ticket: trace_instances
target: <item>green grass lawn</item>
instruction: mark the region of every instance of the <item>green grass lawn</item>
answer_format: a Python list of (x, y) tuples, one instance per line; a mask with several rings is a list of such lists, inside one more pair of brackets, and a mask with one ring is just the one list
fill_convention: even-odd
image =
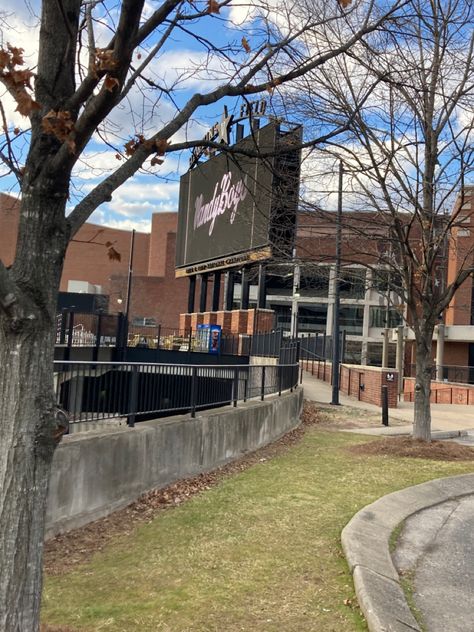
[(340, 532), (356, 511), (386, 493), (434, 478), (474, 471), (472, 462), (451, 463), (412, 459), (353, 456), (344, 447), (371, 439), (359, 435), (323, 431), (314, 426), (309, 428), (301, 442), (282, 455), (260, 463), (175, 508), (161, 512), (152, 522), (138, 527), (128, 536), (120, 538), (86, 564), (65, 576), (45, 578), (42, 620), (50, 625), (67, 626), (75, 630), (198, 632), (341, 632), (367, 629), (355, 603), (352, 581), (340, 545)]

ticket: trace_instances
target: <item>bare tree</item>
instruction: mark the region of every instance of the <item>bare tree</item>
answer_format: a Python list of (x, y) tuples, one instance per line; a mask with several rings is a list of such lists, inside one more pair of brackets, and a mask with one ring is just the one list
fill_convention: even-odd
[[(0, 629), (31, 632), (38, 629), (44, 520), (49, 475), (56, 441), (52, 370), (56, 300), (66, 246), (93, 211), (151, 158), (147, 168), (157, 167), (171, 151), (197, 144), (178, 138), (199, 109), (227, 97), (247, 96), (273, 90), (318, 67), (352, 47), (360, 38), (380, 27), (384, 18), (379, 8), (390, 11), (400, 3), (370, 1), (352, 9), (350, 0), (289, 5), (282, 2), (251, 2), (253, 17), (240, 28), (228, 22), (233, 0), (163, 0), (152, 12), (143, 0), (125, 0), (115, 3), (75, 0), (42, 0), (38, 51), (33, 71), (25, 66), (22, 51), (5, 37), (0, 54), (0, 78), (15, 101), (17, 109), (29, 121), (30, 129), (19, 134), (4, 117), (4, 134), (0, 158), (21, 184), (21, 213), (15, 261), (8, 269), (0, 260), (0, 569)], [(117, 150), (119, 163), (67, 213), (74, 167), (82, 160), (96, 134)], [(194, 68), (183, 68), (173, 80), (165, 81), (160, 73), (160, 56), (180, 37), (190, 38), (202, 54)], [(341, 39), (317, 51), (307, 44), (309, 35), (314, 42), (327, 24), (340, 24)], [(196, 90), (183, 102), (177, 102), (181, 81), (205, 72), (208, 89)], [(125, 105), (138, 88), (140, 103), (129, 110), (130, 130), (124, 131), (112, 116)], [(26, 147), (24, 165), (15, 153), (17, 135)], [(153, 115), (160, 107), (165, 111), (161, 121)]]
[[(397, 290), (406, 306), (409, 324), (414, 330), (416, 350), (416, 377), (413, 436), (429, 442), (431, 434), (430, 395), (432, 339), (435, 326), (459, 287), (474, 272), (472, 242), (466, 249), (457, 238), (457, 230), (471, 221), (472, 207), (466, 203), (467, 184), (473, 173), (474, 75), (473, 53), (474, 45), (474, 8), (471, 2), (463, 0), (409, 0), (389, 29), (365, 39), (345, 55), (326, 65), (316, 77), (305, 77), (307, 95), (304, 101), (306, 116), (315, 103), (314, 115), (319, 121), (350, 120), (350, 130), (326, 147), (328, 153), (344, 161), (346, 189), (345, 200), (350, 209), (374, 212), (374, 238), (380, 241), (378, 263), (402, 276), (402, 288)], [(457, 264), (450, 269), (449, 279), (442, 271), (449, 249), (456, 242), (463, 251), (456, 254)]]

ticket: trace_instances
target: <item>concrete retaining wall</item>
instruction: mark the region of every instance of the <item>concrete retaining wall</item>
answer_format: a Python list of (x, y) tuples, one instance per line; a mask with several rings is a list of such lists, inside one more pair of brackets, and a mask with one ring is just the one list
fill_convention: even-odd
[(187, 415), (141, 423), (132, 429), (124, 427), (97, 433), (72, 435), (65, 438), (56, 451), (53, 463), (47, 510), (47, 537), (81, 526), (130, 503), (147, 491), (165, 486), (173, 481), (210, 470), (273, 441), (298, 425), (304, 392), (299, 387), (295, 392), (272, 397), (263, 402), (252, 401), (235, 408), (227, 407), (198, 414), (194, 420)]

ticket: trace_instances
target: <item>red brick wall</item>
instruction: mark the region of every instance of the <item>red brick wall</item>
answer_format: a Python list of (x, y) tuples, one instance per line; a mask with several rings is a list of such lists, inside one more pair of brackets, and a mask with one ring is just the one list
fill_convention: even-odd
[[(463, 385), (443, 382), (431, 381), (431, 392), (430, 399), (431, 403), (440, 403), (474, 405), (474, 385)], [(415, 378), (405, 378), (404, 383), (404, 401), (414, 401), (414, 392)]]
[[(131, 239), (131, 231), (115, 229), (87, 223), (79, 231), (67, 249), (60, 289), (67, 292), (68, 280), (87, 281), (92, 284), (101, 285), (105, 293), (109, 292), (111, 276), (128, 273)], [(133, 268), (134, 275), (146, 275), (148, 268), (149, 241), (150, 236), (144, 233), (135, 233)], [(113, 261), (109, 258), (107, 249), (102, 243), (111, 242), (120, 255), (121, 261)]]
[(248, 310), (239, 310), (196, 313), (191, 314), (185, 313), (181, 314), (179, 320), (181, 330), (185, 330), (191, 327), (195, 328), (196, 324), (217, 324), (221, 326), (223, 333), (242, 334), (250, 335), (254, 334), (254, 327), (258, 324), (258, 332), (267, 332), (273, 330), (274, 314), (273, 310), (260, 310), (250, 309)]
[[(390, 369), (386, 370), (379, 369), (367, 366), (341, 365), (340, 382), (340, 392), (355, 398), (359, 401), (370, 403), (381, 407), (382, 403), (382, 386), (388, 386), (388, 402), (389, 408), (396, 408), (398, 403), (398, 373)], [(302, 361), (303, 367), (308, 370), (316, 377), (330, 383), (331, 381), (331, 371), (332, 367), (330, 362), (320, 362)], [(393, 374), (394, 381), (387, 381), (387, 373)]]
[[(185, 311), (187, 304), (188, 282), (186, 278), (174, 279), (174, 256), (176, 235), (172, 233), (167, 233), (167, 238), (161, 255), (166, 264), (166, 275), (161, 277), (133, 275), (130, 310), (130, 319), (137, 317), (153, 318), (164, 327), (178, 329), (180, 325), (179, 320), (180, 314)], [(127, 274), (112, 276), (112, 296), (110, 302), (110, 311), (122, 311), (125, 307), (127, 280)], [(119, 306), (115, 299), (120, 294), (124, 302)]]
[[(460, 210), (460, 197), (456, 202), (453, 212), (458, 212), (457, 220), (463, 220), (458, 226), (453, 228), (451, 238), (449, 242), (447, 279), (448, 283), (452, 283), (461, 268), (473, 262), (474, 235), (474, 219), (472, 215), (474, 211), (474, 187), (466, 187), (465, 192), (464, 207)], [(446, 324), (470, 325), (472, 278), (469, 277), (457, 291), (446, 311)]]
[(171, 253), (169, 250), (169, 233), (176, 234), (177, 226), (177, 213), (173, 212), (166, 213), (156, 213), (152, 215), (148, 268), (148, 276), (154, 276), (163, 277), (169, 270), (167, 257), (170, 256), (173, 264), (173, 276), (174, 274), (175, 252), (174, 246)]

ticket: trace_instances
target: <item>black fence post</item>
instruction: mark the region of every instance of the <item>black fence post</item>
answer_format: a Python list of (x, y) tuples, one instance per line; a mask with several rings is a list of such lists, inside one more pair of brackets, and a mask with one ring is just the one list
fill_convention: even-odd
[(188, 352), (191, 353), (192, 349), (192, 327), (190, 327), (188, 341)]
[(68, 335), (67, 345), (65, 353), (65, 360), (70, 360), (71, 349), (73, 342), (74, 319), (74, 312), (70, 310), (69, 314)]
[(100, 311), (97, 315), (97, 322), (95, 342), (93, 353), (93, 361), (96, 362), (98, 361), (99, 351), (101, 339), (102, 321), (102, 314)]
[(238, 394), (238, 381), (239, 379), (238, 368), (234, 368), (233, 389), (233, 406), (237, 408)]
[(381, 390), (382, 402), (382, 423), (385, 427), (389, 425), (388, 410), (388, 386), (386, 385), (382, 385)]
[(261, 366), (262, 370), (261, 389), (261, 401), (264, 401), (265, 389), (265, 366)]
[(197, 386), (196, 382), (197, 372), (197, 367), (192, 367), (191, 382), (191, 390), (190, 399), (191, 417), (195, 419), (196, 413), (196, 402)]
[(129, 412), (127, 422), (128, 427), (134, 427), (136, 418), (138, 399), (138, 377), (139, 379), (138, 367), (132, 364), (131, 369), (130, 398), (129, 401)]
[(279, 393), (278, 391), (279, 396), (281, 396), (282, 390), (282, 385), (283, 371), (283, 367), (280, 363), (278, 366), (279, 372)]
[(128, 325), (125, 314), (123, 312), (119, 312), (117, 322), (117, 328), (116, 347), (119, 358), (123, 361), (125, 361), (128, 338)]
[(59, 342), (60, 346), (65, 344), (67, 322), (68, 312), (66, 308), (63, 308), (62, 312), (61, 313), (61, 319), (59, 337)]

